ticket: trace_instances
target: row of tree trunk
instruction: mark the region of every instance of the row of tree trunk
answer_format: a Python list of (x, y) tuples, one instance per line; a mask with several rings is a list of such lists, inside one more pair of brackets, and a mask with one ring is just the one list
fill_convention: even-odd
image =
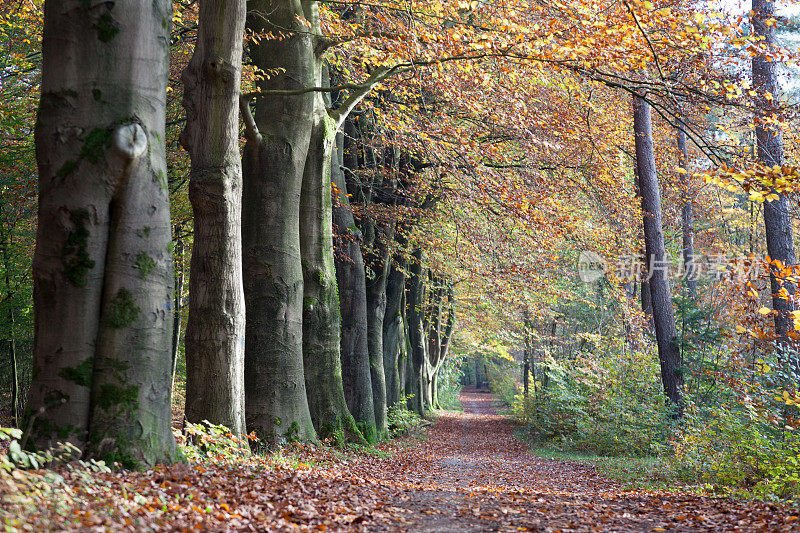
[[(290, 0), (224, 0), (200, 0), (197, 44), (183, 75), (186, 124), (180, 142), (192, 157), (189, 193), (195, 218), (189, 281), (189, 315), (186, 332), (186, 420), (224, 424), (235, 432), (254, 431), (264, 445), (321, 438), (373, 443), (388, 436), (387, 407), (410, 395), (419, 414), (436, 405), (436, 379), (453, 331), (452, 286), (426, 269), (421, 250), (406, 255), (408, 227), (352, 212), (347, 191), (360, 206), (381, 202), (380, 193), (399, 187), (401, 175), (414, 172), (408, 157), (389, 147), (381, 157), (365, 140), (367, 128), (350, 114), (373, 85), (330, 99), (317, 1)], [(176, 352), (173, 326), (173, 282), (164, 125), (171, 6), (169, 1), (77, 4), (66, 0), (46, 0), (45, 11), (43, 81), (36, 140), (41, 189), (34, 271), (36, 324), (33, 379), (28, 404), (26, 442), (39, 448), (69, 440), (87, 455), (135, 467), (176, 460), (169, 404)], [(248, 54), (261, 72), (276, 73), (258, 81), (254, 95), (239, 94), (244, 31), (285, 36), (280, 39), (263, 39), (251, 45)], [(244, 119), (246, 144), (240, 156), (238, 144), (240, 112)]]

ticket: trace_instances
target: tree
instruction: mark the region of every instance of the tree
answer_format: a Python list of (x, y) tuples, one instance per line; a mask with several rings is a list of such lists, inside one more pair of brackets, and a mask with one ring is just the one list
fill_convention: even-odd
[(335, 247), (336, 251), (335, 262), (341, 314), (341, 365), (347, 404), (363, 436), (372, 444), (377, 441), (367, 333), (367, 310), (365, 268), (360, 246), (361, 232), (356, 225), (350, 205), (345, 174), (354, 172), (358, 167), (355, 142), (356, 136), (354, 120), (351, 116), (344, 122), (344, 133), (337, 136), (337, 150), (342, 164), (332, 172), (335, 195), (335, 208), (333, 214), (333, 221), (336, 240)]
[(404, 386), (404, 373), (407, 356), (407, 348), (405, 325), (405, 287), (407, 262), (403, 254), (396, 254), (391, 264), (391, 269), (387, 280), (386, 301), (387, 299), (383, 325), (383, 352), (386, 389), (386, 404), (390, 407), (400, 401)]
[(663, 386), (666, 394), (676, 407), (678, 416), (681, 416), (683, 407), (682, 394), (683, 383), (681, 354), (678, 341), (668, 273), (668, 264), (662, 226), (660, 188), (657, 175), (652, 133), (650, 105), (641, 97), (637, 96), (634, 100), (633, 111), (637, 167), (642, 206), (645, 241), (645, 258), (647, 263), (654, 327), (656, 334)]
[(161, 0), (145, 3), (76, 4), (62, 0), (47, 0), (45, 7), (41, 99), (35, 133), (40, 187), (37, 242), (33, 268), (35, 319), (34, 375), (28, 399), (28, 441), (44, 448), (65, 439), (85, 450), (85, 455), (135, 467), (175, 461), (175, 445), (170, 426), (171, 314), (172, 280), (169, 207), (164, 139), (164, 120), (171, 3)]
[[(340, 125), (338, 113), (329, 111), (332, 105), (329, 93), (316, 93), (312, 132), (303, 179), (300, 226), (304, 289), (303, 312), (303, 355), (307, 394), (312, 420), (320, 438), (345, 439), (352, 442), (366, 442), (348, 408), (343, 381), (341, 349), (341, 311), (334, 255), (332, 183), (337, 183), (336, 190), (344, 185), (342, 164), (343, 138), (337, 131)], [(329, 71), (321, 57), (317, 57), (316, 86), (329, 86)], [(337, 193), (337, 203), (348, 199)], [(337, 107), (343, 103), (337, 100)]]
[(676, 133), (676, 138), (679, 155), (678, 165), (680, 169), (681, 209), (682, 253), (687, 286), (690, 297), (695, 297), (697, 290), (697, 275), (695, 271), (693, 214), (691, 187), (687, 168), (688, 156), (685, 131), (680, 121)]
[[(305, 165), (314, 122), (315, 96), (312, 92), (291, 95), (261, 95), (255, 98), (255, 113), (251, 115), (247, 98), (242, 106), (246, 127), (246, 143), (243, 156), (243, 271), (246, 307), (245, 382), (247, 429), (255, 432), (267, 445), (287, 440), (315, 440), (316, 436), (308, 405), (303, 365), (303, 275), (301, 263), (299, 205)], [(300, 90), (314, 86), (317, 77), (313, 35), (304, 23), (308, 15), (304, 10), (315, 3), (296, 0), (255, 0), (248, 4), (246, 28), (255, 35), (273, 34), (250, 45), (250, 54), (256, 67), (270, 76), (258, 79), (257, 86), (262, 93), (272, 90)]]
[[(771, 167), (784, 165), (784, 148), (780, 125), (771, 124), (777, 112), (780, 89), (777, 76), (777, 65), (770, 56), (775, 46), (775, 2), (770, 0), (753, 0), (751, 15), (754, 35), (763, 43), (752, 57), (752, 67), (753, 87), (757, 94), (755, 101), (756, 117), (755, 123), (758, 161), (764, 166)], [(775, 200), (764, 202), (763, 213), (768, 255), (771, 259), (780, 261), (785, 266), (796, 265), (796, 257), (789, 206), (789, 199), (785, 193), (779, 192)], [(777, 336), (785, 339), (788, 332), (792, 330), (792, 318), (790, 314), (794, 307), (789, 299), (795, 292), (794, 283), (780, 282), (772, 267), (770, 276), (773, 308), (775, 312), (775, 331)], [(800, 361), (795, 361), (794, 365), (800, 370)], [(785, 294), (781, 294), (783, 288)]]
[(189, 191), (194, 217), (194, 228), (189, 295), (189, 312), (186, 335), (187, 387), (186, 396), (186, 419), (197, 424), (206, 419), (215, 424), (223, 424), (237, 434), (245, 433), (244, 374), (245, 307), (242, 279), (241, 224), (242, 174), (238, 143), (239, 129), (239, 106), (243, 37), (246, 11), (244, 0), (201, 0), (199, 5), (198, 34), (193, 56), (183, 74), (184, 98), (187, 120), (180, 142), (192, 157)]

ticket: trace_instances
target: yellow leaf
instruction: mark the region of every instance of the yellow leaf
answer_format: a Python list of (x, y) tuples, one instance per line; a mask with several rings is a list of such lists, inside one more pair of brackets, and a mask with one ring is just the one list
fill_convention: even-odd
[(763, 307), (759, 309), (758, 313), (762, 315), (767, 315), (771, 313), (772, 312), (771, 309), (770, 309), (766, 307)]

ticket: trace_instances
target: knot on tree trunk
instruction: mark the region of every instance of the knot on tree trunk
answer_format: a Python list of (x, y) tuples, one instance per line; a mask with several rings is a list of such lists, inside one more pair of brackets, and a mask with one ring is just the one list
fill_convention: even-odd
[(131, 123), (118, 126), (113, 133), (113, 145), (115, 149), (121, 156), (129, 161), (136, 159), (142, 155), (147, 150), (147, 136), (141, 125), (137, 123)]
[(235, 79), (236, 70), (231, 63), (220, 57), (215, 57), (213, 56), (206, 59), (204, 63), (204, 74), (213, 80), (221, 80), (226, 85), (231, 85)]

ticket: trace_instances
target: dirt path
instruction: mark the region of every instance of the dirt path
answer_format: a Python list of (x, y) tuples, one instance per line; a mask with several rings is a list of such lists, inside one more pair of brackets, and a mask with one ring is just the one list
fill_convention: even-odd
[(513, 423), (496, 413), (492, 395), (468, 390), (461, 395), (466, 413), (445, 413), (440, 416), (424, 441), (413, 444), (393, 455), (392, 477), (383, 479), (376, 473), (377, 481), (394, 494), (393, 504), (382, 509), (382, 518), (367, 525), (369, 531), (445, 532), (518, 531), (800, 531), (800, 522), (784, 508), (769, 504), (665, 493), (623, 491), (620, 485), (597, 474), (591, 467), (535, 457), (512, 435)]

